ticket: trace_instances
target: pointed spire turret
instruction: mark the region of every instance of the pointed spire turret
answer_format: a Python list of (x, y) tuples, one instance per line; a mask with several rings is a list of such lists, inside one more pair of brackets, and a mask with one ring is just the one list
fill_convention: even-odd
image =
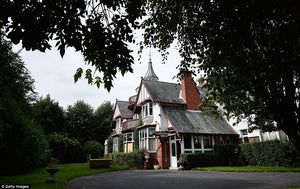
[(145, 80), (159, 80), (159, 79), (155, 73), (152, 66), (151, 55), (151, 49), (149, 55), (148, 69), (144, 77)]

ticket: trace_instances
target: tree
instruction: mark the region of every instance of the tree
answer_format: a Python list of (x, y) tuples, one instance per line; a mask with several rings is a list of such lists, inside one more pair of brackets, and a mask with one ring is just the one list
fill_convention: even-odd
[(94, 111), (92, 107), (88, 104), (81, 100), (79, 100), (72, 106), (68, 106), (66, 114), (66, 132), (70, 134), (69, 138), (74, 138), (79, 140), (81, 144), (83, 144), (89, 140), (93, 140), (95, 135), (94, 130), (95, 123), (94, 118)]
[(4, 38), (3, 34), (0, 31), (0, 92), (0, 99), (12, 99), (19, 104), (23, 111), (29, 112), (29, 104), (35, 99), (34, 82), (25, 66), (25, 63), (21, 59), (18, 53), (12, 52), (12, 44)]
[(32, 170), (45, 164), (50, 155), (50, 151), (49, 146), (43, 131), (40, 126), (33, 122), (31, 117), (28, 116), (30, 112), (30, 104), (35, 96), (33, 84), (34, 82), (27, 70), (23, 62), (17, 53), (13, 52), (11, 47), (11, 43), (5, 39), (0, 32), (0, 152), (1, 150), (0, 163), (1, 168), (0, 175), (17, 174)]
[(63, 108), (59, 106), (58, 102), (56, 102), (52, 99), (51, 99), (50, 95), (45, 96), (47, 97), (40, 97), (32, 106), (32, 113), (35, 120), (44, 130), (46, 134), (50, 134), (54, 132), (63, 132), (65, 121)]
[(179, 51), (183, 59), (179, 67), (182, 70), (204, 71), (206, 76), (206, 87), (209, 92), (209, 100), (216, 101), (222, 105), (228, 117), (246, 118), (252, 129), (258, 128), (267, 131), (279, 129), (283, 130), (296, 147), (300, 150), (300, 109), (299, 104), (300, 80), (300, 42), (300, 2), (295, 0), (287, 1), (241, 1), (237, 0), (225, 1), (180, 1), (176, 0), (166, 1), (161, 0), (157, 1), (149, 1), (148, 11), (150, 15), (142, 24), (146, 32), (145, 37), (145, 45), (152, 45), (159, 48), (164, 53), (176, 39)]
[[(104, 87), (109, 90), (112, 86), (112, 81), (119, 70), (124, 75), (127, 71), (132, 72), (132, 67), (133, 59), (128, 48), (127, 43), (133, 42), (132, 28), (129, 26), (136, 26), (134, 19), (140, 15), (136, 13), (143, 9), (137, 9), (142, 2), (136, 1), (109, 1), (77, 0), (71, 1), (67, 0), (59, 1), (35, 1), (28, 0), (24, 1), (2, 1), (0, 8), (0, 29), (5, 31), (8, 37), (15, 44), (21, 43), (26, 50), (38, 50), (43, 52), (47, 49), (51, 48), (50, 41), (55, 40), (57, 49), (60, 51), (61, 56), (63, 56), (67, 47), (74, 47), (76, 51), (80, 51), (84, 57), (86, 63), (95, 67), (95, 71), (100, 75), (93, 75), (91, 70), (87, 69), (85, 73), (85, 78), (87, 78), (89, 84), (95, 83), (99, 87), (101, 83), (104, 83)], [(75, 82), (82, 76), (83, 71), (80, 67), (74, 76)]]
[(113, 104), (109, 101), (105, 101), (107, 102), (103, 102), (97, 109), (95, 113), (95, 128), (94, 133), (96, 134), (95, 139), (96, 140), (100, 142), (102, 144), (104, 144), (105, 140), (109, 135), (111, 133), (112, 129), (110, 126), (110, 124), (113, 114)]

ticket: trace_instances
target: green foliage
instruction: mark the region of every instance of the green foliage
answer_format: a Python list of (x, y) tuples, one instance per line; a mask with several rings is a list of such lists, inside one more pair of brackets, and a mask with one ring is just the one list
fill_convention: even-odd
[(142, 119), (140, 118), (138, 121), (138, 126), (142, 126), (144, 124)]
[(66, 132), (68, 132), (69, 133), (71, 138), (76, 138), (81, 142), (79, 143), (83, 144), (89, 140), (93, 140), (96, 137), (97, 133), (95, 133), (94, 128), (95, 130), (94, 112), (93, 108), (88, 104), (81, 100), (76, 102), (73, 106), (68, 106), (66, 116)]
[(113, 153), (113, 138), (114, 137), (110, 136), (109, 137), (107, 140), (107, 149), (108, 153)]
[(91, 155), (92, 160), (93, 159), (99, 159), (103, 157), (104, 153), (104, 148), (102, 144), (100, 142), (96, 141), (89, 141), (85, 143), (83, 147), (83, 151), (85, 155), (85, 156), (90, 155)]
[(35, 123), (31, 119), (24, 115), (19, 106), (12, 100), (6, 100), (0, 99), (0, 134), (1, 138), (0, 149), (1, 153), (0, 160), (0, 168), (1, 166), (0, 174), (5, 175), (18, 174), (35, 169), (43, 165), (47, 162), (50, 157), (50, 152), (49, 145), (47, 141), (43, 131), (40, 126)]
[(123, 138), (123, 134), (120, 134), (118, 138), (118, 152), (124, 152)]
[(75, 139), (72, 139), (68, 138), (68, 134), (66, 133), (58, 133), (54, 132), (48, 136), (49, 143), (51, 148), (53, 152), (53, 156), (58, 159), (61, 163), (69, 163), (80, 162), (84, 162), (86, 159), (82, 151), (82, 147), (79, 141)]
[(19, 104), (22, 111), (28, 113), (29, 113), (29, 105), (35, 98), (34, 85), (34, 81), (31, 77), (29, 72), (25, 66), (25, 64), (22, 60), (18, 53), (12, 52), (12, 44), (4, 38), (3, 34), (0, 30), (0, 91), (1, 91), (0, 95), (0, 99), (9, 99), (13, 100)]
[(111, 126), (110, 128), (110, 124), (113, 114), (113, 104), (109, 101), (105, 101), (107, 102), (103, 102), (97, 109), (94, 114), (95, 118), (95, 124), (94, 131), (96, 134), (94, 140), (96, 140), (103, 144), (104, 144), (105, 139), (108, 137), (112, 130)]
[(220, 165), (222, 163), (219, 158), (219, 155), (216, 153), (183, 153), (185, 154), (181, 154), (181, 158), (184, 160), (183, 167), (188, 170), (197, 167), (207, 167)]
[(138, 129), (135, 129), (133, 133), (133, 138), (134, 146), (134, 150), (140, 149), (139, 148), (139, 133)]
[[(133, 42), (132, 28), (130, 26), (136, 26), (134, 19), (140, 15), (135, 13), (139, 8), (134, 6), (142, 4), (129, 1), (118, 2), (112, 1), (91, 1), (79, 0), (77, 1), (30, 1), (26, 2), (12, 1), (11, 2), (5, 1), (1, 3), (0, 12), (6, 13), (0, 15), (0, 29), (4, 30), (13, 43), (17, 44), (21, 42), (23, 47), (27, 50), (38, 50), (44, 52), (52, 47), (50, 41), (56, 41), (55, 45), (63, 58), (67, 47), (73, 47), (76, 51), (80, 51), (84, 58), (86, 64), (95, 66), (95, 73), (90, 69), (77, 71), (73, 78), (76, 82), (82, 75), (82, 73), (86, 73), (84, 77), (88, 80), (88, 83), (98, 85), (103, 84), (106, 89), (110, 90), (112, 86), (112, 81), (119, 72), (123, 75), (127, 72), (133, 72), (131, 66), (134, 62), (127, 43)], [(129, 23), (129, 15), (123, 12), (127, 10), (131, 12), (130, 17), (131, 23)]]
[(242, 144), (241, 147), (241, 153), (243, 160), (246, 165), (255, 166), (267, 166), (288, 167), (294, 167), (299, 165), (299, 158), (297, 161), (297, 155), (295, 147), (289, 142), (285, 143), (281, 143), (277, 140), (272, 140), (274, 141), (253, 142), (255, 143), (247, 144)]
[(140, 150), (136, 150), (133, 152), (127, 153), (123, 153), (117, 152), (119, 153), (113, 153), (113, 164), (118, 165), (124, 165), (129, 167), (130, 168), (137, 168), (142, 169), (144, 166), (145, 159), (144, 156), (145, 149), (138, 149)]
[(221, 164), (219, 165), (226, 166), (234, 166), (238, 165), (240, 160), (239, 157), (240, 153), (239, 149), (239, 145), (237, 144), (226, 144), (224, 145), (215, 145), (214, 148), (214, 152), (218, 154), (219, 158), (219, 160), (218, 160)]
[(44, 130), (46, 134), (50, 134), (54, 132), (62, 132), (64, 127), (65, 121), (63, 108), (59, 106), (58, 102), (56, 102), (52, 99), (51, 99), (49, 94), (45, 98), (41, 97), (32, 105), (32, 114), (35, 120)]
[[(225, 115), (229, 117), (237, 117), (238, 121), (245, 118), (253, 130), (257, 128), (267, 131), (279, 129), (283, 130), (296, 147), (300, 151), (300, 136), (296, 133), (300, 131), (298, 124), (300, 107), (300, 65), (297, 57), (300, 57), (299, 28), (299, 18), (300, 4), (298, 0), (284, 1), (207, 1), (180, 1), (172, 0), (167, 3), (160, 1), (148, 1), (146, 8), (150, 15), (143, 22), (142, 26), (145, 30), (145, 45), (159, 48), (163, 55), (168, 55), (167, 50), (175, 40), (176, 41), (182, 60), (179, 67), (180, 71), (193, 70), (193, 72), (205, 72), (205, 86), (208, 92), (207, 105), (216, 101), (225, 111)], [(210, 114), (214, 109), (206, 109)]]

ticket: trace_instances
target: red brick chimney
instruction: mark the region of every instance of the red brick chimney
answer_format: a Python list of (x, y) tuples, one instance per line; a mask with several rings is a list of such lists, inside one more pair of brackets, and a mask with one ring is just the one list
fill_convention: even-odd
[(200, 94), (196, 86), (196, 83), (193, 81), (191, 72), (186, 71), (181, 74), (181, 81), (182, 95), (186, 102), (186, 109), (191, 110), (201, 110), (199, 109), (200, 101)]

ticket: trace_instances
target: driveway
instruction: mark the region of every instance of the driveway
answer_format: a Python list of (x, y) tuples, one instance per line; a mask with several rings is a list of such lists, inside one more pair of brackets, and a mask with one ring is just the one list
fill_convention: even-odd
[(206, 189), (210, 188), (217, 189), (236, 189), (262, 188), (265, 189), (278, 189), (293, 186), (300, 186), (300, 173), (249, 173), (227, 172), (216, 172), (194, 171), (182, 171), (160, 170), (128, 170), (124, 171), (119, 171), (93, 175), (77, 178), (72, 180), (67, 184), (66, 189), (96, 189), (100, 188), (133, 189), (145, 189), (149, 188), (154, 189), (175, 189), (180, 188), (185, 189), (189, 188), (198, 189)]

